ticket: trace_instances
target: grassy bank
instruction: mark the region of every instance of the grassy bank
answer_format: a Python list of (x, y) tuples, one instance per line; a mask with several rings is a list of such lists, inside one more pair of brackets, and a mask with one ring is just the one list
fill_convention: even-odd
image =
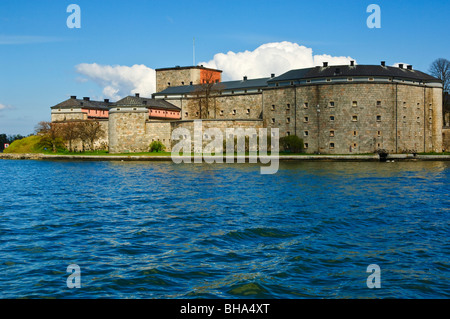
[(39, 145), (41, 138), (38, 136), (33, 135), (19, 140), (15, 140), (9, 147), (4, 150), (4, 153), (43, 153), (43, 149), (40, 148)]

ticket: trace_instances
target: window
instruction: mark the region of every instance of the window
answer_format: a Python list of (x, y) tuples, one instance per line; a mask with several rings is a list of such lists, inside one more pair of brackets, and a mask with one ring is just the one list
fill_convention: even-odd
[(170, 82), (167, 83), (169, 87), (171, 84)]
[(353, 136), (357, 136), (357, 131), (353, 131)]
[(353, 101), (352, 104), (353, 107), (357, 107), (358, 106), (358, 102), (357, 101)]
[(271, 108), (272, 111), (276, 110), (275, 109), (275, 105), (272, 105)]
[(250, 114), (250, 109), (247, 109), (247, 112), (245, 113)]
[(353, 78), (349, 78), (347, 79), (349, 82), (353, 81)]
[(380, 142), (379, 144), (378, 142), (377, 147), (380, 148), (381, 146)]
[(304, 143), (304, 148), (307, 149), (309, 145), (307, 144), (309, 143)]
[(403, 102), (403, 107), (406, 108), (406, 102)]
[(334, 149), (335, 148), (335, 144), (334, 143), (330, 143), (329, 145), (330, 149)]
[(381, 101), (377, 101), (376, 104), (379, 108), (381, 105)]
[(381, 115), (377, 115), (376, 118), (377, 122), (380, 122), (381, 120)]
[(335, 136), (335, 132), (336, 131), (332, 130), (330, 132), (330, 137), (334, 137)]
[(334, 107), (335, 105), (334, 101), (330, 101), (329, 103), (329, 107)]
[(288, 102), (286, 109), (289, 110), (290, 110), (290, 104)]
[(236, 110), (234, 110), (236, 109), (232, 110), (232, 115), (236, 115)]
[(286, 133), (286, 136), (290, 136), (290, 132), (288, 130)]
[(335, 119), (335, 117), (334, 116), (330, 116), (330, 121), (334, 121)]
[(276, 123), (275, 122), (275, 118), (272, 118), (271, 121), (272, 124)]
[(290, 118), (288, 118), (290, 117), (286, 118), (286, 123), (288, 123), (289, 125), (290, 121)]
[(331, 82), (331, 79), (329, 78), (326, 79), (327, 82)]
[(420, 122), (420, 117), (417, 117), (417, 122)]
[(181, 84), (184, 85), (184, 82), (182, 80)]
[(304, 117), (304, 122), (309, 122), (309, 118), (308, 117)]
[[(199, 116), (199, 112), (197, 110), (196, 115), (197, 116)], [(159, 114), (159, 111), (158, 112)]]
[(374, 78), (370, 78), (367, 80), (371, 81), (374, 81)]
[(356, 122), (358, 119), (357, 115), (353, 115), (352, 117), (352, 121)]
[(308, 102), (305, 102), (304, 104), (304, 108), (307, 109), (308, 107)]
[(188, 112), (185, 112), (185, 117), (188, 117)]
[(377, 131), (377, 136), (380, 137), (381, 135), (381, 131)]
[(309, 136), (309, 131), (304, 131), (304, 136)]
[(353, 148), (356, 148), (357, 146), (357, 144), (355, 143), (353, 143)]
[(220, 110), (220, 115), (223, 116), (224, 112), (223, 110)]
[(306, 83), (311, 83), (311, 80), (307, 80)]

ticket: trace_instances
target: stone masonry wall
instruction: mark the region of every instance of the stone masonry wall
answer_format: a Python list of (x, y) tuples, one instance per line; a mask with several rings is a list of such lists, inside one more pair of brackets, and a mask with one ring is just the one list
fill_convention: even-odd
[(120, 110), (115, 109), (111, 109), (109, 115), (109, 152), (112, 153), (135, 152), (147, 152), (149, 148), (149, 141), (146, 132), (146, 121), (148, 118), (148, 110), (145, 108), (136, 108), (136, 110), (132, 110), (131, 108), (120, 108)]
[[(416, 86), (391, 83), (347, 83), (345, 84), (311, 85), (295, 87), (287, 87), (264, 90), (264, 104), (263, 109), (264, 127), (280, 127), (280, 137), (295, 134), (303, 139), (308, 153), (348, 154), (363, 153), (371, 153), (378, 149), (385, 149), (391, 153), (401, 152), (407, 150), (426, 151), (439, 147), (439, 128), (432, 123), (438, 123), (439, 119), (433, 115), (430, 109), (439, 103), (435, 89)], [(424, 133), (427, 138), (424, 146)], [(398, 136), (396, 140), (396, 129)]]
[(180, 69), (160, 70), (156, 71), (156, 92), (160, 92), (164, 90), (169, 87), (168, 83), (170, 83), (170, 86), (181, 86), (184, 81), (184, 85), (189, 85), (191, 81), (195, 84), (200, 84), (200, 69), (195, 68), (187, 69), (182, 68)]

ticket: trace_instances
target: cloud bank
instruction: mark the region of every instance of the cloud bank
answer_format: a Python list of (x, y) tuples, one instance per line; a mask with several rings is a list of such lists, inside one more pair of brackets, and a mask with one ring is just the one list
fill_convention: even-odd
[(215, 68), (223, 71), (223, 80), (236, 80), (241, 79), (245, 75), (251, 78), (269, 77), (272, 73), (279, 75), (293, 69), (306, 68), (322, 65), (322, 62), (327, 62), (331, 65), (337, 65), (348, 64), (353, 58), (341, 56), (337, 57), (325, 54), (321, 55), (314, 55), (312, 49), (295, 43), (284, 41), (264, 44), (252, 51), (247, 51), (235, 53), (231, 51), (214, 55), (213, 59), (207, 62), (201, 62), (200, 64), (206, 67)]
[(139, 93), (143, 96), (149, 96), (156, 91), (156, 81), (155, 70), (143, 65), (124, 66), (116, 65), (112, 66), (108, 65), (101, 65), (94, 63), (91, 64), (83, 63), (75, 67), (77, 72), (96, 83), (103, 88), (103, 95), (107, 98), (114, 100), (118, 100), (130, 94)]
[[(222, 80), (237, 80), (245, 76), (252, 78), (268, 77), (273, 73), (279, 75), (290, 70), (317, 66), (326, 61), (331, 65), (349, 64), (351, 57), (324, 55), (313, 55), (313, 49), (286, 41), (264, 44), (252, 51), (219, 53), (214, 55), (213, 59), (199, 64), (208, 67), (223, 70)], [(156, 91), (156, 74), (155, 70), (144, 65), (123, 66), (119, 65), (105, 65), (82, 63), (75, 67), (77, 72), (85, 77), (77, 81), (91, 80), (103, 88), (104, 97), (117, 100), (131, 94), (139, 93), (143, 96), (149, 96)]]

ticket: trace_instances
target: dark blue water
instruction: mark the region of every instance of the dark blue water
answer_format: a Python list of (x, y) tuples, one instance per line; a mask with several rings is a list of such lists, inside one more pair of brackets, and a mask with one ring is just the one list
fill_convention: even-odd
[[(316, 162), (282, 163), (276, 175), (261, 175), (257, 165), (244, 164), (212, 165), (204, 164), (178, 165), (167, 162), (77, 162), (0, 160), (0, 298), (332, 298), (450, 298), (450, 207), (450, 162), (356, 163)], [(368, 264), (378, 264), (381, 270), (381, 289), (369, 289), (366, 284)], [(81, 267), (81, 288), (68, 289), (66, 267), (75, 263)]]

